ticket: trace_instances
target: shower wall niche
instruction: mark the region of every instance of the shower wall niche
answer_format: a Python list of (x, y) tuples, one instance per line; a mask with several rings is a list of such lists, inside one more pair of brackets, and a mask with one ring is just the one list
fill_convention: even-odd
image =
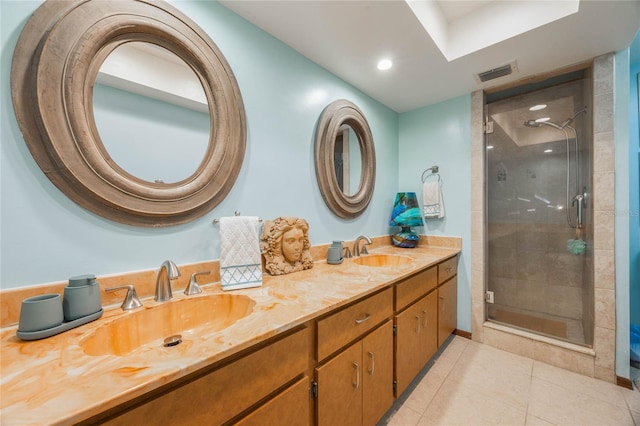
[[(549, 82), (536, 85), (536, 89), (526, 88), (526, 93), (508, 93), (494, 96), (495, 100), (487, 99), (487, 121), (493, 122), (493, 132), (486, 135), (487, 263), (486, 288), (493, 297), (493, 303), (487, 303), (487, 319), (520, 329), (586, 346), (593, 345), (594, 288), (593, 283), (593, 230), (591, 190), (591, 148), (592, 144), (591, 87), (587, 69), (565, 77), (562, 83)], [(581, 203), (581, 222), (578, 224), (578, 207)]]

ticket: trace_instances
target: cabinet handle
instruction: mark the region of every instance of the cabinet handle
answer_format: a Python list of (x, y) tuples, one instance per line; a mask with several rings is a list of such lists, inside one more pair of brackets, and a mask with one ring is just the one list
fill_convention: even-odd
[(368, 313), (366, 313), (364, 317), (355, 320), (356, 325), (357, 324), (360, 324), (365, 322), (370, 319), (371, 315)]
[(354, 366), (355, 380), (353, 384), (354, 388), (357, 389), (359, 388), (359, 380), (360, 382), (359, 375), (359, 364), (354, 362), (353, 365)]
[(441, 306), (441, 310), (444, 311), (446, 306), (446, 301), (445, 297), (441, 296), (440, 297), (441, 302), (442, 300)]
[(421, 323), (419, 315), (416, 315), (415, 317), (417, 321), (417, 327), (416, 331), (419, 335), (421, 327)]
[(375, 368), (375, 362), (374, 353), (372, 352), (368, 352), (368, 353), (370, 360), (370, 367), (368, 370), (369, 374), (372, 375), (374, 374)]
[(446, 270), (447, 273), (452, 273), (450, 272), (454, 269), (451, 267), (447, 267)]
[(425, 310), (422, 311), (423, 315), (423, 324), (422, 324), (426, 329), (427, 325), (427, 311)]

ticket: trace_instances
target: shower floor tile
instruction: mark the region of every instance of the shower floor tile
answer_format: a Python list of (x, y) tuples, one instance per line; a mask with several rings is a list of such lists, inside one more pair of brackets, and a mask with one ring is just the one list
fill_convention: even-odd
[(640, 425), (640, 392), (625, 389), (610, 383), (584, 376), (485, 345), (457, 336), (452, 336), (378, 424), (403, 426), (426, 425), (576, 425)]

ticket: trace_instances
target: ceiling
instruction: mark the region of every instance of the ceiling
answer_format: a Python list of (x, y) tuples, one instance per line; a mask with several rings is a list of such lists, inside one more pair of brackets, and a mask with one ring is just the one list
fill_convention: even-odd
[[(250, 0), (221, 0), (222, 4), (316, 63), (395, 111), (401, 113), (475, 91), (503, 85), (519, 80), (587, 61), (602, 54), (622, 50), (630, 45), (640, 25), (640, 0), (526, 0), (408, 0), (358, 1), (302, 0), (296, 1)], [(475, 74), (515, 62), (518, 70), (514, 74), (481, 83)], [(375, 67), (382, 57), (389, 57), (395, 65), (384, 73)], [(412, 10), (421, 8), (428, 12), (420, 20)]]

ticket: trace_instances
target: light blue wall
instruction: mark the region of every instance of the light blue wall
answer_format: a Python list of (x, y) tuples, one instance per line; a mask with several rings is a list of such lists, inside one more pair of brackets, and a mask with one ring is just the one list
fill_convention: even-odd
[(471, 95), (466, 95), (400, 115), (399, 150), (399, 190), (416, 192), (421, 201), (422, 187), (421, 177), (424, 170), (434, 165), (438, 165), (442, 183), (442, 189), (446, 215), (443, 219), (428, 219), (422, 232), (431, 235), (460, 236), (463, 241), (462, 253), (459, 259), (458, 280), (458, 329), (471, 331), (471, 244), (471, 179), (470, 175), (471, 153), (471, 137), (470, 133), (471, 115)]
[[(629, 250), (630, 276), (630, 323), (635, 324), (640, 324), (640, 128), (639, 117), (640, 113), (638, 93), (638, 80), (640, 76), (640, 62), (630, 64), (630, 92), (629, 115), (629, 197), (630, 203), (629, 214)], [(635, 38), (640, 40), (640, 34)], [(640, 51), (640, 42), (637, 47)]]
[[(283, 215), (303, 217), (309, 222), (311, 244), (321, 244), (340, 239), (352, 239), (362, 233), (374, 236), (389, 233), (387, 222), (398, 183), (398, 115), (312, 62), (217, 3), (193, 0), (172, 2), (206, 31), (225, 55), (238, 81), (246, 111), (248, 131), (247, 150), (240, 174), (229, 196), (206, 216), (188, 224), (162, 229), (138, 228), (111, 222), (82, 209), (60, 192), (42, 173), (28, 151), (15, 119), (10, 94), (10, 68), (13, 51), (22, 27), (41, 2), (4, 1), (0, 1), (1, 61), (0, 66), (2, 138), (0, 149), (0, 287), (4, 289), (65, 280), (70, 276), (89, 273), (100, 275), (155, 268), (166, 258), (182, 264), (219, 258), (219, 231), (211, 220), (238, 211), (268, 219)], [(349, 99), (361, 108), (371, 127), (378, 159), (375, 189), (370, 206), (362, 216), (353, 220), (338, 219), (327, 209), (317, 188), (313, 160), (313, 143), (316, 122), (323, 108), (332, 101), (341, 98)]]

